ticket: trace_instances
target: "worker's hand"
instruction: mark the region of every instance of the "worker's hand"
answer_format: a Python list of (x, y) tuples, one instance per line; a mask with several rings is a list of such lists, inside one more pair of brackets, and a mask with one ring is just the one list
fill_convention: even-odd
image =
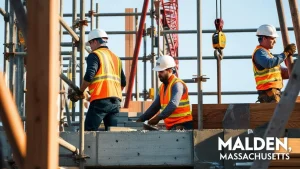
[(149, 126), (150, 125), (154, 125), (159, 124), (157, 123), (161, 120), (157, 117), (159, 116), (155, 116), (155, 117), (148, 121)]
[(69, 90), (68, 98), (73, 102), (78, 102), (76, 101), (81, 100), (85, 98), (85, 97), (83, 93), (79, 94), (72, 90)]
[(293, 42), (292, 44), (289, 44), (285, 47), (284, 52), (286, 54), (288, 55), (286, 56), (292, 56), (296, 51), (296, 46)]

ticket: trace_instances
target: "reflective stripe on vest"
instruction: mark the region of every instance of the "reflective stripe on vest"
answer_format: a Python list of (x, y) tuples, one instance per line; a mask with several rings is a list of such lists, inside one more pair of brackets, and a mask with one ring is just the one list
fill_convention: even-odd
[(177, 107), (172, 113), (170, 116), (165, 119), (164, 120), (165, 124), (167, 129), (169, 129), (176, 124), (184, 123), (185, 122), (192, 121), (192, 115), (190, 105), (189, 103), (188, 90), (184, 82), (181, 80), (175, 77), (175, 75), (172, 75), (169, 80), (169, 83), (166, 89), (166, 92), (165, 89), (164, 84), (161, 85), (159, 90), (160, 96), (161, 112), (164, 110), (169, 103), (171, 98), (172, 92), (172, 88), (174, 84), (178, 83), (182, 83), (184, 87), (185, 91), (182, 96), (178, 106)]
[(253, 70), (256, 83), (256, 89), (259, 90), (266, 90), (272, 88), (277, 88), (281, 89), (283, 85), (282, 84), (282, 79), (280, 65), (278, 65), (272, 68), (268, 69), (266, 68), (262, 70), (258, 70), (254, 63), (254, 55), (257, 50), (260, 49), (266, 50), (268, 52), (268, 56), (271, 58), (275, 57), (266, 49), (261, 46), (257, 46), (252, 55), (252, 58)]
[(91, 97), (90, 101), (111, 97), (116, 97), (121, 99), (122, 98), (121, 85), (121, 81), (120, 76), (122, 67), (121, 60), (114, 54), (108, 49), (102, 48), (93, 51), (98, 57), (100, 61), (100, 67), (89, 86), (89, 91), (91, 95)]

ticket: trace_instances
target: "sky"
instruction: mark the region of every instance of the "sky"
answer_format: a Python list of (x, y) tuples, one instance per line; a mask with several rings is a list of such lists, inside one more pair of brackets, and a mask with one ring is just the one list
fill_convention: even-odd
[[(253, 0), (249, 1), (233, 0), (222, 0), (222, 17), (224, 21), (224, 25), (223, 29), (240, 29), (251, 28), (256, 29), (263, 24), (271, 24), (279, 28), (279, 23), (275, 0)], [(238, 60), (222, 60), (221, 66), (222, 78), (221, 84), (222, 91), (256, 91), (252, 68), (252, 63), (250, 59), (240, 59)], [(254, 31), (250, 33), (226, 33), (227, 42), (226, 47), (223, 51), (225, 56), (231, 56), (252, 55), (253, 50), (258, 44)], [(179, 0), (179, 30), (196, 30), (197, 26), (196, 0)], [(125, 12), (125, 8), (137, 8), (138, 12), (142, 12), (143, 0), (94, 0), (95, 3), (99, 3), (101, 13), (120, 13)], [(203, 92), (217, 92), (217, 72), (215, 60), (203, 60), (202, 65), (202, 74), (209, 78), (203, 85)], [(192, 56), (197, 56), (197, 34), (179, 34), (179, 57)], [(202, 30), (215, 29), (214, 24), (216, 17), (216, 1), (212, 0), (202, 0)], [(99, 28), (109, 31), (125, 31), (125, 17), (99, 17)], [(109, 35), (108, 47), (120, 57), (125, 57), (125, 35)], [(182, 79), (192, 79), (193, 75), (197, 75), (197, 60), (189, 61), (179, 61), (179, 77)], [(240, 95), (226, 96), (222, 96), (222, 103), (254, 103), (257, 99), (257, 95)], [(212, 34), (202, 34), (202, 56), (213, 56), (213, 50), (211, 38)], [(283, 1), (286, 21), (288, 27), (293, 27), (288, 1)], [(139, 90), (143, 91), (143, 62), (138, 61), (138, 74)], [(275, 46), (271, 53), (278, 54), (283, 51), (283, 46), (280, 32), (278, 31), (279, 37)], [(64, 0), (64, 13), (72, 13), (72, 0)], [(4, 44), (4, 21), (1, 15), (0, 22), (0, 44)], [(217, 103), (217, 96), (203, 96), (203, 103)], [(151, 86), (151, 82), (150, 64), (148, 60), (147, 65), (147, 91)], [(0, 45), (0, 71), (3, 71), (3, 51), (4, 47)], [(197, 83), (187, 83), (190, 92), (197, 92)], [(150, 45), (150, 37), (147, 37), (147, 55), (149, 55), (151, 50)], [(290, 42), (295, 42), (295, 36), (293, 31), (289, 31)], [(192, 104), (197, 104), (197, 96), (190, 96), (190, 100)], [(71, 39), (69, 35), (64, 35), (63, 42), (70, 42)], [(86, 12), (90, 10), (90, 1), (86, 0)], [(149, 16), (146, 19), (147, 28), (150, 26), (151, 20)], [(143, 56), (144, 47), (142, 43), (139, 56)], [(64, 18), (67, 23), (71, 26), (71, 18)], [(4, 9), (4, 0), (0, 1), (0, 8)], [(69, 51), (72, 49), (63, 47), (62, 51)], [(77, 5), (79, 11), (79, 0)], [(90, 30), (90, 26), (86, 29)]]

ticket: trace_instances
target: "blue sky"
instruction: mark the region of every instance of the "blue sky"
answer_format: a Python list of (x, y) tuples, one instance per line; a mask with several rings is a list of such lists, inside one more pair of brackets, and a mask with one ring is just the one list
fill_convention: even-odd
[[(233, 0), (222, 0), (222, 17), (224, 21), (224, 29), (251, 28), (256, 28), (263, 24), (271, 24), (279, 28), (279, 22), (276, 8), (276, 4), (274, 0), (253, 0), (249, 1)], [(222, 91), (255, 91), (255, 84), (252, 71), (252, 64), (250, 59), (244, 60), (222, 60)], [(227, 40), (227, 44), (224, 50), (224, 58), (227, 55), (251, 55), (255, 47), (258, 43), (254, 32), (250, 33), (226, 33)], [(196, 0), (179, 0), (179, 30), (196, 30)], [(124, 12), (126, 8), (138, 8), (138, 12), (142, 12), (143, 0), (94, 0), (94, 2), (100, 4), (100, 12), (105, 13), (117, 13)], [(207, 82), (203, 83), (203, 92), (217, 91), (217, 85), (216, 60), (203, 60), (202, 67), (202, 73), (210, 78)], [(179, 56), (197, 56), (197, 38), (196, 34), (179, 34)], [(202, 0), (202, 22), (203, 30), (210, 29), (215, 29), (214, 24), (214, 20), (216, 16), (215, 0)], [(101, 28), (107, 31), (121, 31), (125, 30), (125, 17), (100, 17), (99, 22)], [(197, 61), (179, 61), (179, 78), (186, 79), (191, 79), (193, 75), (197, 74)], [(124, 57), (125, 53), (125, 35), (110, 35), (108, 45), (119, 57)], [(255, 103), (257, 95), (245, 95), (237, 96), (222, 96), (222, 103)], [(202, 45), (202, 56), (213, 56), (213, 51), (211, 39), (212, 34), (203, 34)], [(288, 1), (283, 1), (287, 26), (292, 27), (292, 21)], [(143, 91), (143, 62), (139, 61), (138, 65), (139, 78), (138, 78), (140, 90)], [(279, 37), (272, 53), (277, 54), (283, 52), (283, 47), (281, 37)], [(72, 7), (72, 0), (64, 0), (64, 13), (71, 13)], [(4, 22), (1, 16), (0, 23), (0, 44), (4, 43)], [(215, 96), (204, 96), (204, 103), (217, 103), (217, 97)], [(3, 71), (3, 46), (1, 44), (0, 48), (0, 71)], [(150, 80), (151, 76), (150, 71), (150, 65), (148, 61), (147, 82), (147, 90), (151, 85)], [(197, 92), (197, 85), (188, 83), (189, 91), (193, 92)], [(293, 31), (289, 32), (290, 41), (295, 43), (295, 36)], [(147, 54), (150, 54), (150, 39), (148, 36), (147, 41)], [(63, 37), (64, 42), (69, 42), (71, 39), (68, 34)], [(197, 103), (196, 96), (190, 96), (191, 103)], [(86, 11), (90, 10), (90, 2), (86, 0)], [(71, 18), (65, 18), (66, 22), (71, 26)], [(4, 1), (0, 1), (0, 7), (4, 10)], [(150, 27), (150, 17), (147, 17), (147, 27)], [(139, 56), (142, 56), (144, 47), (142, 44)], [(71, 51), (67, 48), (63, 48), (64, 51)], [(78, 11), (79, 9), (79, 0), (78, 2)]]

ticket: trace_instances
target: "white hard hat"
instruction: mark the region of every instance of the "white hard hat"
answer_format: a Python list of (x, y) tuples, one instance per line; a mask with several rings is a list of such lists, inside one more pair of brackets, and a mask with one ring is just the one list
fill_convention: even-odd
[(278, 37), (278, 35), (276, 31), (276, 29), (273, 25), (265, 24), (263, 25), (261, 25), (257, 30), (256, 35), (259, 36), (267, 36), (274, 37)]
[(175, 61), (174, 61), (173, 57), (166, 55), (160, 57), (159, 58), (156, 63), (156, 66), (152, 69), (155, 71), (160, 71), (165, 70), (169, 68), (175, 67), (176, 65)]
[(86, 46), (89, 46), (89, 43), (88, 42), (91, 40), (98, 38), (108, 38), (108, 35), (107, 34), (104, 30), (100, 29), (93, 29), (93, 30), (89, 32), (88, 39), (88, 41), (86, 42)]

